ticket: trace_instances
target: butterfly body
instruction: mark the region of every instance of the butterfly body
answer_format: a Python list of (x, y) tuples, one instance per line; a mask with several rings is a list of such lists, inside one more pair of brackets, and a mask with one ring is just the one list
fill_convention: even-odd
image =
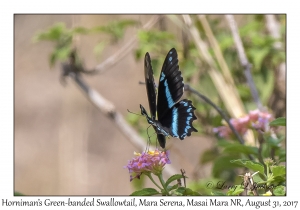
[[(161, 72), (159, 82), (157, 98), (157, 105), (156, 102), (156, 90), (150, 56), (147, 52), (145, 58), (144, 69), (146, 86), (150, 110), (151, 116), (149, 116), (143, 106), (140, 105), (142, 115), (146, 117), (148, 123), (152, 125), (156, 132), (159, 143), (162, 148), (165, 148), (165, 136), (170, 136), (178, 138), (182, 140), (187, 136), (190, 136), (192, 131), (197, 132), (197, 131), (192, 125), (193, 120), (197, 119), (194, 113), (195, 108), (190, 100), (184, 99), (180, 101), (179, 100), (183, 94), (184, 88), (183, 79), (179, 69), (176, 49), (172, 48), (167, 55), (164, 62)], [(158, 118), (156, 121), (156, 113)]]

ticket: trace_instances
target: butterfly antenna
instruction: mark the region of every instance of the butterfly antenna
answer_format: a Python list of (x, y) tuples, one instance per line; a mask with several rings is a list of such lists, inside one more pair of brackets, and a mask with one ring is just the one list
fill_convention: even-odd
[[(147, 83), (140, 81), (139, 82), (140, 85), (145, 85)], [(155, 84), (157, 83), (154, 83), (155, 88), (159, 87)]]
[(140, 114), (139, 114), (132, 112), (128, 109), (127, 110), (128, 112), (139, 116), (143, 116)]

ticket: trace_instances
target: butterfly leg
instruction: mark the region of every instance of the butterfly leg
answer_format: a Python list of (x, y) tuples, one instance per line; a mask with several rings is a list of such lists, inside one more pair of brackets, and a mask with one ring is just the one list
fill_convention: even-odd
[(148, 137), (147, 142), (146, 151), (148, 151), (151, 143), (150, 138), (148, 131), (148, 130), (151, 126), (150, 124), (147, 128), (147, 135)]

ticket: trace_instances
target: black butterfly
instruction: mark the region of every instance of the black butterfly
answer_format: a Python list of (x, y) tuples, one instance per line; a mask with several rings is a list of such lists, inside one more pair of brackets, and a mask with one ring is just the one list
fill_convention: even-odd
[[(165, 137), (170, 136), (178, 138), (182, 140), (187, 136), (190, 136), (192, 131), (197, 132), (197, 131), (192, 125), (193, 120), (197, 119), (194, 113), (195, 108), (190, 100), (184, 99), (180, 101), (179, 100), (183, 94), (184, 88), (183, 79), (178, 64), (178, 59), (176, 50), (172, 48), (167, 55), (162, 68), (159, 81), (157, 104), (156, 103), (156, 90), (151, 63), (150, 55), (146, 52), (144, 64), (144, 70), (146, 86), (151, 116), (149, 117), (144, 107), (140, 104), (141, 114), (146, 116), (148, 123), (152, 125), (156, 132), (159, 143), (162, 148), (165, 148), (166, 141)], [(156, 110), (158, 119), (156, 121)]]

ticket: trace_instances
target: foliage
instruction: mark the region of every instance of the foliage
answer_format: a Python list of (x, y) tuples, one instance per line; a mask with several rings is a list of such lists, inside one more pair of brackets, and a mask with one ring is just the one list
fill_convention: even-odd
[[(285, 194), (285, 174), (278, 175), (276, 171), (280, 169), (285, 172), (286, 151), (282, 144), (285, 138), (280, 129), (273, 129), (266, 131), (257, 130), (258, 124), (255, 124), (253, 128), (246, 128), (253, 130), (255, 137), (259, 143), (255, 146), (243, 145), (237, 142), (235, 137), (231, 136), (229, 139), (219, 138), (216, 147), (205, 152), (200, 159), (201, 165), (213, 163), (211, 180), (216, 183), (220, 180), (225, 180), (230, 189), (207, 189), (206, 183), (200, 180), (189, 183), (192, 190), (207, 195), (238, 195), (245, 190), (241, 185), (242, 179), (236, 176), (236, 172), (243, 170), (255, 172), (260, 171), (253, 178), (258, 185), (264, 185), (269, 186), (264, 189), (257, 190), (261, 196), (270, 193), (274, 195)], [(280, 63), (285, 61), (285, 53), (282, 49), (275, 48), (274, 45), (277, 40), (274, 39), (266, 32), (264, 23), (260, 16), (248, 16), (248, 21), (241, 26), (239, 31), (245, 50), (247, 58), (252, 65), (252, 75), (262, 101), (265, 106), (268, 102), (269, 98), (274, 89), (275, 81), (275, 77), (274, 70)], [(207, 67), (199, 55), (194, 43), (190, 40), (182, 45), (177, 44), (171, 45), (178, 50), (180, 68), (185, 82), (191, 84), (203, 94), (209, 96), (211, 100), (218, 104), (222, 109), (226, 109), (219, 97), (212, 81), (205, 70)], [(216, 31), (216, 38), (236, 84), (236, 88), (245, 106), (249, 110), (254, 109), (255, 105), (246, 80), (244, 75), (243, 68), (240, 64), (231, 33), (224, 25), (224, 21), (219, 18), (212, 19), (208, 18), (213, 31)], [(158, 77), (163, 60), (165, 55), (166, 49), (170, 49), (170, 43), (177, 41), (179, 37), (169, 33), (169, 30), (160, 32), (154, 30), (149, 31), (142, 31), (139, 37), (140, 44), (135, 53), (137, 59), (143, 59), (143, 55), (148, 51), (155, 55), (153, 59), (153, 66), (154, 74)], [(222, 118), (207, 104), (198, 101), (191, 94), (191, 97), (195, 106), (200, 126), (196, 128), (201, 132), (209, 131), (207, 134), (211, 135), (210, 128), (220, 126)], [(277, 119), (269, 125), (272, 126), (285, 126), (285, 119)], [(143, 119), (137, 117), (135, 121), (131, 121), (133, 125), (145, 127)], [(201, 34), (206, 34), (200, 22), (196, 21), (196, 26)], [(271, 157), (273, 166), (266, 164)], [(215, 57), (213, 50), (209, 49), (210, 54)], [(274, 189), (268, 187), (277, 185)], [(188, 53), (183, 53), (186, 48)], [(276, 135), (278, 137), (274, 137), (274, 130)], [(285, 18), (283, 15), (278, 18)], [(201, 37), (206, 41), (205, 36)]]
[(94, 49), (95, 53), (98, 57), (107, 45), (110, 39), (115, 42), (123, 37), (126, 29), (130, 26), (136, 25), (138, 22), (131, 20), (121, 20), (119, 21), (114, 21), (103, 26), (97, 26), (89, 29), (84, 27), (75, 27), (71, 29), (66, 28), (65, 23), (57, 23), (52, 26), (45, 31), (37, 33), (33, 38), (33, 42), (44, 41), (51, 41), (55, 43), (54, 49), (50, 56), (49, 60), (51, 68), (58, 61), (62, 62), (67, 60), (73, 50), (73, 40), (76, 35), (89, 35), (93, 33), (102, 34), (109, 34), (108, 40), (103, 40), (96, 45)]
[[(212, 164), (211, 177), (203, 179), (189, 180), (188, 186), (184, 187), (174, 182), (188, 178), (183, 174), (175, 174), (164, 181), (162, 177), (163, 169), (159, 174), (155, 174), (160, 181), (160, 187), (148, 173), (142, 173), (137, 176), (143, 180), (133, 180), (137, 190), (130, 195), (175, 195), (179, 196), (186, 195), (239, 195), (244, 192), (246, 188), (244, 179), (249, 172), (254, 184), (252, 189), (248, 190), (248, 195), (253, 195), (256, 189), (259, 195), (285, 195), (286, 175), (285, 161), (286, 163), (285, 135), (281, 126), (286, 126), (286, 119), (282, 117), (271, 121), (261, 118), (254, 120), (248, 120), (243, 130), (239, 130), (240, 122), (248, 116), (242, 116), (238, 119), (231, 119), (230, 121), (242, 136), (249, 131), (253, 132), (255, 140), (255, 145), (242, 144), (238, 142), (236, 136), (232, 135), (215, 136), (217, 141), (216, 146), (206, 151), (199, 158), (199, 165)], [(139, 30), (137, 35), (139, 43), (134, 53), (136, 60), (144, 59), (145, 52), (151, 52), (152, 65), (155, 77), (158, 77), (166, 52), (173, 47), (177, 49), (180, 67), (185, 83), (188, 83), (204, 95), (208, 96), (220, 108), (225, 111), (229, 108), (222, 101), (217, 88), (209, 73), (209, 65), (197, 48), (197, 44), (192, 40), (186, 27), (178, 15), (175, 32), (172, 23), (174, 23), (174, 17), (164, 30)], [(276, 40), (270, 36), (266, 29), (263, 15), (240, 15), (235, 18), (240, 19), (239, 32), (247, 58), (252, 65), (251, 72), (262, 103), (266, 108), (271, 95), (274, 91), (276, 79), (275, 70), (285, 59), (285, 39)], [(93, 33), (108, 35), (108, 38), (101, 40), (95, 47), (94, 52), (99, 56), (108, 44), (113, 44), (124, 37), (125, 30), (129, 27), (137, 25), (137, 21), (129, 20), (112, 21), (104, 26), (99, 26), (89, 29), (82, 27), (69, 29), (62, 23), (58, 23), (47, 30), (36, 35), (34, 41), (51, 41), (55, 43), (54, 49), (50, 57), (51, 66), (57, 62), (66, 60), (73, 48), (73, 40), (76, 35), (89, 35)], [(253, 100), (247, 81), (244, 75), (244, 68), (240, 63), (233, 38), (223, 15), (206, 16), (217, 43), (228, 66), (235, 85), (235, 90), (247, 111), (256, 109), (256, 105)], [(213, 135), (213, 128), (222, 127), (230, 130), (216, 110), (191, 94), (186, 94), (195, 104), (198, 121), (195, 125), (200, 134)], [(154, 128), (144, 129), (149, 126), (144, 118), (129, 113), (126, 120), (147, 140), (155, 134)], [(211, 46), (204, 27), (197, 16), (192, 16), (195, 28), (199, 33), (208, 50), (209, 54), (213, 59), (217, 57), (214, 50)], [(285, 37), (285, 15), (277, 16), (281, 25), (281, 36)], [(156, 183), (157, 189), (144, 187), (146, 177)], [(277, 41), (283, 44), (281, 48), (275, 47)], [(276, 110), (269, 111), (270, 116)], [(220, 65), (216, 64), (217, 68), (221, 69)], [(151, 144), (158, 144), (152, 140)]]

